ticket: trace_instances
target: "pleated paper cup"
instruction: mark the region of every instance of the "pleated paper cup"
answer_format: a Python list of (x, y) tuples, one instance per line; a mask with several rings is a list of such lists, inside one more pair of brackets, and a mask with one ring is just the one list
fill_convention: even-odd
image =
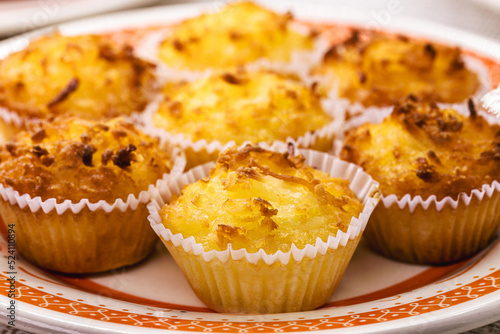
[[(376, 209), (370, 219), (370, 223), (365, 234), (365, 238), (373, 249), (384, 256), (400, 261), (419, 264), (436, 265), (452, 263), (471, 257), (487, 246), (500, 228), (500, 185), (496, 180), (490, 184), (485, 184), (479, 189), (473, 189), (468, 193), (459, 194), (457, 200), (449, 196), (437, 201), (435, 194), (425, 199), (420, 196), (404, 195), (400, 199), (392, 193), (381, 197), (381, 203)], [(383, 114), (371, 110), (358, 117), (357, 124), (372, 123), (380, 123), (391, 113)], [(441, 108), (452, 108), (464, 115), (468, 116), (470, 112), (467, 106), (459, 104), (437, 104)], [(479, 109), (480, 114), (491, 124), (499, 124), (499, 120)], [(354, 127), (352, 123), (345, 128)], [(338, 148), (343, 145), (337, 143)]]
[(365, 236), (369, 244), (378, 252), (386, 256), (400, 261), (423, 264), (447, 264), (465, 259), (485, 248), (498, 232), (500, 227), (500, 184), (495, 180), (492, 184), (485, 185), (480, 189), (475, 189), (469, 194), (462, 193), (455, 201), (450, 196), (438, 201), (434, 195), (424, 200), (419, 196), (413, 197), (406, 195), (399, 199), (394, 195), (381, 196), (381, 202), (372, 215)]
[[(117, 199), (112, 204), (102, 200), (92, 204), (87, 198), (76, 203), (68, 200), (58, 204), (54, 198), (43, 200), (39, 197), (32, 198), (29, 194), (20, 194), (12, 188), (0, 185), (0, 214), (4, 225), (15, 224), (16, 246), (23, 257), (43, 268), (59, 272), (77, 274), (102, 272), (134, 264), (144, 259), (151, 253), (157, 238), (147, 222), (148, 213), (147, 204), (152, 200), (157, 200), (161, 198), (157, 185), (160, 181), (155, 185), (150, 185), (147, 190), (140, 192), (138, 196), (131, 194), (125, 200)], [(166, 173), (160, 183), (168, 183), (169, 179), (183, 170), (183, 159), (176, 159), (171, 175)]]
[(150, 214), (148, 218), (154, 230), (159, 236), (186, 277), (197, 296), (210, 308), (219, 312), (244, 313), (275, 313), (311, 310), (320, 306), (326, 302), (339, 283), (362, 235), (368, 220), (378, 201), (378, 183), (358, 167), (327, 154), (309, 150), (299, 150), (306, 157), (306, 163), (336, 177), (344, 178), (350, 180), (350, 187), (364, 204), (362, 212), (358, 218), (353, 217), (346, 233), (340, 231), (325, 242), (318, 238), (315, 244), (310, 244), (301, 250), (293, 244), (290, 251), (268, 254), (262, 249), (255, 253), (249, 253), (244, 249), (234, 250), (230, 246), (224, 251), (204, 251), (202, 244), (197, 244), (194, 238), (180, 234), (174, 234), (162, 224), (159, 209), (168, 201), (173, 194), (179, 195), (184, 185), (192, 183), (208, 175), (213, 162), (192, 169), (170, 184), (167, 190), (163, 192), (162, 202), (152, 202), (149, 206)]

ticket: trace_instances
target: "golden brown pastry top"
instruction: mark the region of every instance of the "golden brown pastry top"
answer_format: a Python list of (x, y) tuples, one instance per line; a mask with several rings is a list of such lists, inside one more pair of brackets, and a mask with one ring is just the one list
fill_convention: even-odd
[(58, 203), (68, 199), (74, 202), (86, 199), (93, 203), (102, 200), (112, 203), (119, 198), (126, 200), (129, 194), (137, 195), (168, 172), (172, 164), (170, 158), (158, 148), (158, 141), (153, 139), (139, 131), (134, 125), (120, 118), (113, 119), (106, 122), (95, 122), (74, 118), (56, 120), (52, 123), (38, 122), (30, 124), (30, 131), (24, 131), (18, 134), (10, 141), (0, 147), (0, 182), (5, 186), (10, 186), (21, 194), (28, 194), (32, 197), (39, 196), (43, 199), (56, 198)]
[(473, 190), (500, 178), (500, 126), (490, 124), (476, 112), (472, 103), (470, 103), (470, 116), (464, 116), (452, 109), (441, 109), (432, 103), (417, 102), (411, 98), (395, 106), (393, 113), (380, 124), (366, 124), (349, 131), (340, 158), (360, 165), (376, 180), (380, 182), (380, 189), (384, 195), (396, 194), (399, 199), (407, 193), (413, 196), (420, 195), (424, 199), (435, 194), (438, 200), (450, 196), (456, 199), (461, 191), (469, 194)]
[(318, 130), (333, 120), (322, 108), (319, 97), (315, 91), (294, 77), (266, 71), (258, 72), (235, 72), (218, 74), (189, 83), (169, 84), (164, 89), (165, 97), (153, 118), (155, 126), (174, 134), (180, 133), (194, 142), (203, 138), (208, 141), (218, 140), (223, 144), (233, 140), (239, 145), (246, 141), (271, 143), (276, 140), (286, 141), (287, 137), (297, 138), (311, 131)]
[(128, 115), (135, 111), (143, 111), (155, 86), (153, 72), (154, 66), (133, 56), (133, 51), (129, 46), (118, 47), (106, 41), (98, 35), (66, 36), (53, 34), (33, 41), (24, 49), (11, 55), (0, 61), (0, 105), (29, 118), (45, 118), (55, 115), (75, 116), (90, 119)]
[(162, 43), (159, 50), (159, 58), (170, 67), (181, 69), (201, 70), (209, 68), (224, 69), (241, 65), (263, 58), (275, 61), (288, 61), (293, 50), (308, 50), (313, 48), (314, 42), (314, 37), (300, 34), (289, 27), (292, 21), (292, 14), (278, 14), (248, 1), (228, 4), (217, 13), (206, 14), (184, 21), (173, 27), (172, 32)]
[(396, 101), (406, 97), (411, 94), (424, 100), (448, 103), (460, 102), (465, 100), (476, 92), (480, 84), (477, 75), (466, 67), (461, 50), (456, 47), (450, 47), (434, 43), (415, 40), (401, 36), (397, 37), (389, 37), (366, 31), (362, 32), (354, 31), (352, 36), (341, 44), (333, 46), (325, 55), (323, 63), (315, 71), (319, 73), (330, 74), (337, 84), (339, 96), (346, 98), (353, 102), (359, 102), (366, 106), (379, 106), (392, 105)]
[(263, 248), (269, 255), (279, 250), (284, 252), (289, 251), (293, 242), (299, 248), (303, 248), (308, 244), (315, 244), (318, 237), (325, 241), (331, 236), (335, 236), (338, 230), (346, 232), (352, 217), (358, 217), (362, 209), (362, 204), (349, 187), (348, 180), (331, 177), (327, 174), (304, 164), (304, 157), (270, 152), (255, 146), (248, 146), (238, 151), (235, 147), (221, 154), (216, 164), (210, 172), (210, 176), (186, 187), (181, 196), (162, 208), (160, 212), (163, 224), (175, 234), (180, 233), (186, 238), (193, 236), (197, 242), (203, 245), (205, 251), (214, 250), (225, 250), (230, 242), (233, 249), (245, 249), (252, 254)]

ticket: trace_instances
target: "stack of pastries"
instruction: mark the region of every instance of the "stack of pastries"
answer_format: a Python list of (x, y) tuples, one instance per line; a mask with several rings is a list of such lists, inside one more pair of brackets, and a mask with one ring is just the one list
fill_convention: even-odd
[[(471, 257), (487, 245), (499, 228), (500, 127), (483, 118), (473, 102), (488, 86), (486, 69), (457, 48), (399, 35), (298, 21), (291, 13), (277, 13), (251, 2), (234, 2), (218, 10), (161, 27), (145, 28), (140, 42), (131, 46), (107, 35), (65, 36), (57, 32), (32, 41), (27, 47), (0, 60), (0, 117), (5, 143), (0, 148), (0, 214), (5, 225), (16, 225), (19, 251), (27, 259), (45, 269), (66, 273), (95, 273), (130, 265), (146, 259), (159, 236), (201, 300), (219, 312), (271, 313), (309, 310), (323, 305), (336, 288), (363, 233), (373, 249), (386, 256), (406, 262), (443, 264)], [(345, 40), (329, 40), (334, 29), (349, 31)]]

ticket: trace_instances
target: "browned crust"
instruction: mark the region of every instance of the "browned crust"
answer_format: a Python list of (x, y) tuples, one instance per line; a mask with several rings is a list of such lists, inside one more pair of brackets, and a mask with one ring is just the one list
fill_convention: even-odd
[[(455, 198), (462, 192), (469, 193), (474, 189), (479, 189), (484, 184), (488, 184), (495, 180), (500, 180), (500, 126), (488, 124), (472, 107), (469, 117), (461, 116), (457, 113), (440, 109), (436, 104), (420, 102), (412, 97), (397, 104), (392, 114), (380, 125), (367, 124), (352, 130), (348, 134), (340, 154), (340, 158), (360, 165), (378, 181), (381, 182), (381, 190), (385, 195), (394, 194), (400, 197), (406, 194), (426, 196), (435, 195), (439, 199), (449, 196)], [(394, 145), (386, 147), (378, 147), (374, 139), (364, 134), (372, 129), (383, 127), (387, 124), (401, 124), (401, 129), (414, 138), (401, 147), (396, 133), (388, 133)], [(388, 169), (385, 164), (394, 163), (394, 169)], [(417, 156), (416, 160), (405, 160), (410, 156)], [(398, 131), (391, 127), (391, 131)], [(377, 133), (384, 133), (381, 129)], [(370, 153), (364, 153), (367, 149)]]
[[(155, 65), (135, 57), (131, 46), (127, 45), (120, 46), (114, 45), (97, 35), (89, 35), (74, 37), (64, 37), (58, 34), (54, 34), (32, 42), (27, 48), (9, 56), (0, 61), (0, 68), (2, 63), (9, 64), (11, 59), (25, 58), (29, 55), (48, 52), (40, 46), (47, 40), (55, 40), (60, 39), (60, 43), (65, 43), (66, 49), (70, 52), (81, 54), (80, 58), (73, 56), (71, 64), (48, 53), (39, 63), (32, 65), (39, 68), (45, 75), (36, 77), (28, 82), (26, 78), (31, 77), (21, 72), (15, 77), (3, 77), (0, 81), (0, 105), (23, 116), (31, 118), (49, 118), (55, 115), (77, 116), (92, 119), (100, 110), (102, 118), (109, 118), (129, 114), (135, 111), (143, 110), (149, 101), (151, 91), (155, 89), (154, 77), (153, 72)], [(130, 94), (126, 100), (121, 99), (123, 92), (110, 91), (100, 96), (93, 97), (88, 95), (85, 87), (92, 86), (99, 84), (104, 92), (107, 88), (110, 80), (117, 80), (107, 75), (106, 68), (100, 76), (89, 77), (83, 69), (96, 66), (98, 61), (107, 63), (111, 70), (122, 64), (122, 77), (117, 79), (127, 83)], [(44, 80), (50, 78), (52, 86), (58, 79), (53, 69), (60, 69), (64, 73), (71, 70), (73, 76), (67, 83), (61, 82), (57, 92), (57, 84), (48, 92)], [(86, 46), (90, 45), (97, 49), (97, 58), (88, 58), (92, 51), (86, 50), (77, 43), (81, 40)], [(80, 104), (80, 98), (87, 99), (94, 99), (95, 108), (90, 108), (87, 103)], [(107, 99), (106, 94), (116, 94), (115, 98)], [(26, 100), (26, 94), (30, 94), (33, 98)], [(46, 89), (42, 94), (38, 93), (40, 89)], [(74, 38), (75, 40), (64, 40), (64, 38)]]
[[(329, 193), (322, 184), (320, 180), (313, 178), (311, 173), (310, 179), (299, 177), (285, 173), (277, 173), (272, 171), (270, 167), (261, 165), (255, 157), (254, 153), (263, 154), (273, 162), (282, 167), (296, 169), (301, 169), (305, 170), (310, 167), (304, 164), (305, 158), (301, 155), (292, 155), (288, 152), (283, 153), (279, 153), (268, 151), (256, 145), (248, 145), (239, 150), (231, 149), (221, 154), (217, 162), (221, 166), (226, 170), (234, 170), (243, 178), (250, 178), (259, 181), (263, 181), (265, 176), (269, 176), (285, 182), (297, 184), (304, 186), (317, 196), (320, 203), (325, 204), (329, 204), (341, 208), (348, 203), (349, 199), (345, 196), (338, 198)], [(212, 176), (218, 166), (211, 170)]]
[(77, 118), (57, 119), (52, 122), (38, 122), (31, 126), (31, 132), (21, 132), (9, 142), (0, 147), (0, 182), (15, 189), (22, 194), (26, 193), (33, 197), (39, 196), (43, 199), (54, 198), (59, 202), (69, 199), (75, 202), (85, 198), (95, 202), (102, 200), (113, 202), (118, 198), (126, 199), (129, 194), (137, 195), (170, 171), (171, 161), (166, 154), (159, 149), (157, 140), (144, 135), (130, 123), (122, 119), (115, 119), (105, 123), (85, 121)]

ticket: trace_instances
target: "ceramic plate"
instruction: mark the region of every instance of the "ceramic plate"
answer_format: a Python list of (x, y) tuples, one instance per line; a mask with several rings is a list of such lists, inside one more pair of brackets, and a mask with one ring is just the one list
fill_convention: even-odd
[(500, 319), (500, 268), (498, 260), (500, 256), (500, 240), (473, 259), (445, 267), (431, 267), (402, 264), (381, 257), (373, 253), (362, 243), (357, 250), (339, 287), (326, 305), (314, 311), (283, 314), (261, 315), (234, 315), (213, 313), (200, 302), (163, 246), (159, 245), (152, 257), (139, 265), (105, 274), (89, 276), (65, 276), (46, 272), (18, 258), (14, 272), (7, 267), (8, 247), (3, 243), (1, 252), (5, 259), (1, 263), (1, 281), (4, 287), (0, 292), (1, 317), (5, 319), (9, 300), (7, 296), (10, 289), (9, 276), (15, 276), (16, 312), (16, 327), (35, 333), (79, 333), (83, 332), (102, 333), (154, 333), (167, 330), (177, 332), (266, 333), (326, 331), (335, 329), (335, 333), (433, 333), (459, 332), (477, 327)]
[[(64, 276), (44, 271), (17, 257), (15, 267), (9, 268), (9, 249), (5, 241), (0, 246), (0, 252), (4, 258), (0, 263), (0, 281), (3, 287), (0, 291), (0, 316), (5, 320), (10, 302), (8, 295), (11, 288), (9, 277), (15, 276), (16, 314), (16, 327), (34, 332), (53, 333), (156, 333), (162, 331), (183, 332), (260, 333), (330, 331), (337, 333), (453, 333), (475, 328), (500, 319), (500, 239), (474, 258), (450, 266), (430, 267), (398, 263), (376, 255), (361, 242), (340, 285), (326, 305), (314, 311), (271, 315), (242, 315), (220, 314), (210, 311), (195, 295), (170, 256), (161, 244), (148, 260), (135, 266), (100, 275), (84, 276)], [(482, 60), (489, 69), (492, 84), (496, 86), (500, 81), (500, 46), (489, 40), (467, 33), (429, 23), (392, 15), (383, 26), (368, 13), (351, 12), (347, 9), (324, 4), (304, 4), (298, 2), (273, 2), (272, 6), (279, 11), (292, 10), (298, 18), (316, 22), (364, 26), (402, 32), (462, 46), (470, 54)], [(194, 15), (221, 5), (212, 3), (203, 3), (141, 10), (98, 17), (61, 25), (59, 29), (64, 34), (104, 32), (126, 28), (137, 28), (170, 22)], [(25, 35), (0, 43), (0, 57), (24, 47), (33, 35)]]
[(97, 0), (50, 0), (46, 1), (32, 0), (2, 0), (0, 3), (0, 36), (31, 30), (61, 21), (94, 14), (157, 2), (157, 0), (109, 0), (105, 1)]

